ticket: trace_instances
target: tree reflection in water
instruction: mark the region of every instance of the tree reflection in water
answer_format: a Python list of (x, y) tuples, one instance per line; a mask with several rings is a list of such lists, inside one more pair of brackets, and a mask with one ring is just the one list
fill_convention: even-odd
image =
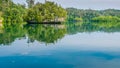
[(37, 25), (39, 24), (34, 25), (36, 24), (30, 25), (26, 25), (22, 26), (15, 24), (17, 25), (6, 25), (5, 24), (4, 29), (0, 30), (2, 31), (0, 34), (0, 44), (7, 45), (9, 45), (17, 39), (22, 39), (28, 37), (28, 43), (31, 43), (35, 41), (35, 40), (41, 42), (46, 43), (44, 44), (54, 43), (58, 41), (60, 39), (65, 36), (66, 32), (66, 29), (64, 25), (39, 25), (41, 24)]
[(66, 24), (56, 25), (52, 25), (48, 24), (50, 25), (42, 24), (33, 24), (29, 25), (17, 24), (11, 24), (7, 25), (7, 24), (8, 23), (4, 24), (4, 29), (0, 29), (0, 45), (9, 45), (17, 39), (26, 39), (28, 40), (27, 43), (32, 43), (36, 41), (41, 42), (47, 44), (55, 43), (61, 39), (66, 35), (64, 34), (73, 34), (85, 32), (95, 32), (99, 31), (104, 32), (119, 32), (120, 30), (120, 23), (118, 22), (114, 23), (116, 22), (105, 22), (107, 23), (103, 22), (104, 23), (100, 22), (101, 23), (97, 22), (98, 23), (94, 22), (90, 22), (86, 23), (82, 22), (75, 22), (77, 23), (73, 22), (72, 23), (70, 22), (66, 22)]
[(34, 42), (35, 40), (41, 42), (43, 42), (47, 44), (50, 43), (54, 43), (58, 41), (58, 39), (60, 39), (65, 36), (66, 32), (66, 28), (64, 27), (65, 28), (61, 27), (63, 28), (59, 27), (62, 25), (29, 25), (25, 26), (26, 31), (27, 29), (28, 43), (30, 42)]

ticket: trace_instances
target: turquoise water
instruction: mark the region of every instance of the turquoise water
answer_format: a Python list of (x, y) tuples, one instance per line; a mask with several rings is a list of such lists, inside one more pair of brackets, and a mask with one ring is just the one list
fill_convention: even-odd
[[(84, 31), (82, 32), (80, 31), (72, 32), (76, 30), (72, 29), (63, 29), (65, 28), (63, 26), (59, 26), (59, 28), (53, 27), (55, 28), (54, 30), (51, 26), (51, 30), (46, 28), (45, 26), (46, 32), (43, 31), (43, 28), (39, 30), (36, 29), (34, 31), (33, 27), (35, 26), (33, 26), (30, 28), (24, 27), (31, 30), (30, 31), (23, 28), (19, 28), (19, 30), (11, 28), (7, 29), (6, 32), (3, 29), (3, 35), (1, 31), (0, 37), (1, 35), (0, 53), (0, 68), (119, 68), (120, 66), (120, 32), (115, 31), (115, 32), (96, 31)], [(25, 31), (21, 30), (24, 29)], [(40, 33), (35, 33), (37, 32), (36, 31)], [(39, 34), (42, 33), (44, 34), (42, 35), (43, 34)], [(59, 32), (56, 31), (61, 31)], [(7, 35), (4, 34), (6, 33)]]

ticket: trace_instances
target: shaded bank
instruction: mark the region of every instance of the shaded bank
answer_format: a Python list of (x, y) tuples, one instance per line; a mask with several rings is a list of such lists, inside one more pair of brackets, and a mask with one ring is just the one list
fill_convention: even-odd
[(62, 22), (58, 21), (59, 22), (52, 21), (54, 22), (41, 22), (31, 21), (27, 21), (27, 24), (62, 24)]

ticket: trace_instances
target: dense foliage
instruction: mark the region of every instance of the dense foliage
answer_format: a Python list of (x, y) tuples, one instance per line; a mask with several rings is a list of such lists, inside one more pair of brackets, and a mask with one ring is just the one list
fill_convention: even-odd
[(2, 12), (0, 12), (0, 20), (2, 16)]
[(64, 18), (65, 20), (67, 13), (65, 9), (64, 9), (60, 6), (59, 6), (53, 2), (46, 1), (45, 3), (41, 3), (37, 2), (39, 3), (34, 3), (35, 0), (26, 0), (26, 1), (28, 5), (28, 6), (25, 7), (25, 5), (17, 4), (16, 4), (11, 0), (0, 0), (0, 18), (3, 17), (4, 19), (4, 23), (12, 24), (19, 23), (23, 23), (25, 20), (25, 22), (28, 21), (43, 22), (45, 21), (49, 22), (50, 21), (54, 21), (54, 19), (59, 18)]
[(120, 22), (120, 18), (116, 16), (100, 16), (98, 17), (92, 18), (92, 21), (95, 22)]
[[(111, 9), (103, 10), (95, 10), (87, 9), (87, 10), (71, 8), (67, 8), (66, 10), (57, 4), (53, 2), (46, 1), (45, 3), (35, 3), (35, 0), (26, 0), (26, 3), (29, 5), (27, 6), (19, 4), (15, 4), (12, 0), (0, 0), (0, 20), (3, 20), (4, 28), (1, 28), (0, 26), (0, 46), (1, 44), (5, 45), (9, 44), (13, 42), (17, 39), (25, 38), (29, 39), (26, 41), (29, 43), (36, 41), (46, 43), (46, 44), (58, 42), (56, 41), (58, 40), (65, 36), (65, 34), (75, 34), (79, 32), (92, 32), (96, 31), (113, 32), (120, 31), (120, 10)], [(28, 21), (43, 22), (62, 21), (65, 19), (66, 18), (68, 19), (66, 23), (61, 25), (45, 25), (47, 24), (41, 25), (28, 25), (28, 24), (23, 26), (23, 23)], [(1, 25), (1, 21), (0, 23)], [(58, 19), (60, 20), (57, 20)]]
[(23, 23), (24, 22), (23, 19), (25, 12), (25, 7), (22, 7), (24, 6), (19, 4), (15, 4), (11, 1), (13, 0), (3, 0), (5, 1), (1, 0), (0, 4), (1, 2), (0, 6), (1, 4), (0, 8), (0, 12), (2, 12), (2, 15), (1, 15), (4, 19), (4, 23), (11, 24), (19, 23)]
[(66, 18), (67, 12), (60, 6), (59, 6), (53, 2), (46, 1), (44, 4), (40, 3), (38, 3), (34, 5), (30, 8), (29, 8), (27, 12), (26, 19), (27, 21), (31, 21), (42, 22), (46, 21), (50, 22), (48, 21), (53, 21), (57, 18)]
[[(68, 8), (66, 9), (68, 13), (68, 20), (72, 20), (73, 18), (73, 21), (76, 17), (81, 18), (85, 21), (89, 21), (99, 19), (99, 20), (104, 19), (104, 21), (107, 21), (109, 20), (112, 21), (110, 20), (114, 21), (115, 20), (119, 21), (118, 18), (120, 19), (120, 10), (113, 9), (99, 10), (95, 10), (87, 9), (87, 10), (72, 8)], [(95, 18), (96, 17), (98, 18)]]

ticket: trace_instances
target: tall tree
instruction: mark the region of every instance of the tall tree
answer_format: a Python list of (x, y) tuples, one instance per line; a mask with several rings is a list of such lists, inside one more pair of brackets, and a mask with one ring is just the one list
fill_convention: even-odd
[(35, 0), (26, 0), (27, 3), (29, 8), (31, 8), (34, 4)]

